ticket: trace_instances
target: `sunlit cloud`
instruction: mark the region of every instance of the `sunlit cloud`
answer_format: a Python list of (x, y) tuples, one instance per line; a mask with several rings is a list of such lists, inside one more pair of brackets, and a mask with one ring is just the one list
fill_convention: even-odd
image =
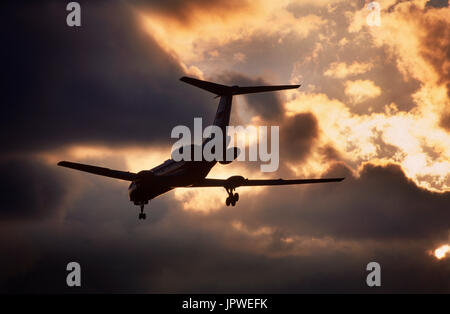
[[(323, 75), (338, 78), (346, 78), (346, 77), (364, 73), (368, 71), (373, 67), (373, 63), (360, 63), (356, 61), (350, 64), (346, 64), (345, 62), (335, 62), (331, 63), (328, 69), (324, 73)], [(345, 45), (347, 39), (343, 38), (340, 44)]]
[[(289, 115), (304, 112), (312, 112), (319, 117), (319, 125), (321, 130), (320, 141), (323, 145), (331, 143), (339, 152), (347, 163), (357, 169), (360, 164), (367, 161), (375, 162), (384, 160), (400, 164), (409, 178), (414, 179), (417, 184), (428, 189), (441, 191), (450, 190), (448, 179), (450, 172), (450, 136), (442, 129), (435, 126), (431, 120), (417, 113), (398, 112), (394, 107), (386, 106), (386, 113), (374, 113), (362, 116), (352, 113), (344, 103), (334, 99), (330, 99), (324, 94), (299, 92), (295, 99), (285, 104)], [(383, 145), (391, 145), (398, 149), (391, 155), (386, 155), (377, 143), (381, 139)], [(324, 167), (316, 163), (318, 159), (313, 156), (305, 163), (310, 168), (324, 171)], [(426, 145), (433, 147), (439, 151), (439, 155), (434, 156), (426, 149)], [(429, 175), (433, 177), (433, 181), (423, 181), (418, 178)], [(304, 168), (301, 164), (298, 168)]]
[(146, 31), (168, 52), (180, 59), (183, 63), (190, 64), (201, 61), (207, 53), (217, 55), (218, 48), (232, 42), (260, 35), (269, 36), (277, 36), (280, 43), (287, 35), (293, 34), (301, 38), (307, 37), (311, 32), (320, 28), (325, 22), (320, 16), (312, 14), (296, 17), (287, 8), (291, 2), (285, 0), (275, 2), (273, 1), (243, 2), (241, 6), (235, 8), (227, 13), (223, 13), (220, 17), (212, 18), (213, 12), (193, 9), (190, 13), (192, 21), (184, 24), (172, 18), (158, 12), (148, 10), (139, 12), (141, 22)]
[(42, 153), (41, 155), (49, 164), (56, 165), (57, 161), (68, 160), (84, 163), (92, 163), (93, 160), (97, 162), (97, 166), (114, 168), (118, 170), (137, 172), (155, 167), (164, 161), (170, 158), (170, 148), (166, 147), (151, 146), (147, 147), (110, 147), (91, 145), (74, 145), (60, 150)]
[(350, 98), (352, 103), (359, 103), (366, 100), (380, 95), (382, 90), (371, 81), (369, 80), (357, 80), (355, 81), (345, 81), (345, 94)]
[[(335, 29), (344, 28), (343, 21), (348, 21), (348, 26), (342, 37), (333, 38), (337, 47), (357, 46), (365, 36), (369, 36), (368, 45), (372, 45), (374, 49), (383, 48), (395, 64), (405, 81), (416, 80), (420, 82), (419, 89), (411, 96), (413, 109), (408, 112), (401, 111), (395, 102), (384, 103), (384, 112), (374, 112), (371, 102), (384, 92), (372, 77), (371, 73), (383, 64), (376, 55), (368, 55), (360, 60), (332, 59), (322, 72), (322, 76), (345, 80), (343, 90), (347, 97), (347, 103), (328, 94), (315, 92), (317, 85), (309, 83), (303, 88), (309, 92), (287, 92), (289, 101), (285, 104), (287, 116), (302, 112), (311, 112), (315, 114), (321, 127), (320, 139), (317, 146), (313, 148), (309, 158), (300, 163), (287, 165), (298, 175), (318, 175), (327, 169), (326, 162), (321, 156), (321, 147), (332, 146), (355, 171), (364, 163), (370, 161), (381, 163), (391, 162), (401, 165), (408, 177), (421, 186), (434, 191), (447, 191), (450, 187), (450, 138), (448, 133), (440, 127), (443, 113), (450, 104), (446, 87), (439, 75), (424, 55), (423, 41), (427, 34), (427, 29), (424, 25), (425, 21), (449, 21), (450, 9), (425, 10), (426, 1), (412, 1), (399, 3), (389, 0), (380, 0), (382, 24), (378, 27), (371, 27), (366, 23), (367, 11), (355, 4), (347, 5), (340, 1), (320, 1), (302, 2), (285, 0), (281, 2), (263, 1), (256, 5), (246, 2), (233, 12), (224, 13), (220, 18), (210, 18), (215, 14), (202, 10), (192, 9), (190, 23), (184, 24), (157, 12), (139, 11), (142, 26), (161, 46), (179, 59), (189, 73), (196, 73), (200, 77), (211, 69), (201, 64), (205, 56), (218, 57), (222, 48), (235, 42), (250, 41), (260, 36), (278, 36), (278, 43), (282, 43), (288, 34), (295, 34), (300, 41), (315, 31), (318, 39), (310, 49), (311, 53), (292, 63), (291, 83), (303, 81), (303, 69), (310, 64), (317, 64), (325, 56), (335, 52), (331, 38), (336, 35)], [(239, 50), (229, 56), (236, 64), (247, 61), (247, 51)], [(349, 109), (358, 104), (367, 104), (368, 115), (355, 114)], [(345, 17), (338, 21), (334, 16), (339, 6), (346, 6)], [(313, 8), (304, 16), (291, 10), (295, 6)], [(315, 8), (324, 6), (328, 8), (320, 14), (313, 14)], [(358, 75), (357, 81), (351, 78)], [(356, 35), (356, 39), (348, 39)]]

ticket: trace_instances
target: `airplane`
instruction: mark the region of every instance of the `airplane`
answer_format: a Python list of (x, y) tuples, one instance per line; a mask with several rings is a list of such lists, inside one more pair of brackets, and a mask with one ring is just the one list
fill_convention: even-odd
[[(137, 173), (122, 171), (101, 167), (66, 161), (60, 161), (57, 165), (102, 176), (129, 181), (128, 195), (131, 202), (140, 207), (139, 219), (145, 219), (144, 206), (151, 200), (176, 188), (217, 187), (224, 187), (228, 195), (225, 202), (226, 206), (235, 206), (240, 194), (234, 192), (236, 188), (243, 186), (265, 186), (322, 183), (331, 182), (341, 182), (344, 178), (295, 179), (286, 180), (282, 179), (248, 179), (241, 176), (232, 176), (226, 179), (206, 178), (211, 169), (216, 165), (217, 160), (209, 161), (204, 160), (196, 161), (176, 161), (171, 158), (161, 164), (149, 170), (143, 170)], [(229, 123), (233, 96), (238, 95), (282, 90), (299, 88), (299, 85), (255, 86), (228, 86), (184, 76), (179, 80), (215, 94), (220, 100), (213, 124), (219, 127), (224, 134)], [(219, 163), (225, 164), (229, 161), (219, 161)], [(203, 141), (202, 145), (207, 144), (207, 140)]]

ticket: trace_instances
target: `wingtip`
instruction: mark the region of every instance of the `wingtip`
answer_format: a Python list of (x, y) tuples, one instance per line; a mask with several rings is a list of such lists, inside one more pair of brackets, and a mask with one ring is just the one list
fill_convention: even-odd
[(189, 83), (189, 81), (195, 80), (199, 80), (198, 78), (186, 76), (183, 76), (178, 80)]

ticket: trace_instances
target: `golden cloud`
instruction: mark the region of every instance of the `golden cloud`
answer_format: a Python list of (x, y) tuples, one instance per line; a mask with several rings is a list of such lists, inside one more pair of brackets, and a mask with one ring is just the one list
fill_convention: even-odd
[(278, 36), (280, 43), (288, 34), (294, 34), (302, 38), (308, 37), (309, 33), (320, 28), (324, 23), (321, 17), (313, 14), (297, 17), (287, 9), (290, 1), (283, 0), (275, 2), (271, 1), (245, 2), (245, 4), (218, 17), (214, 11), (195, 10), (191, 11), (190, 23), (182, 24), (177, 20), (160, 12), (148, 10), (139, 12), (140, 19), (145, 29), (166, 51), (175, 56), (184, 63), (191, 64), (202, 60), (208, 52), (215, 51), (220, 47), (234, 41), (241, 40), (261, 35)]
[(364, 73), (368, 71), (373, 67), (373, 63), (360, 63), (356, 61), (349, 65), (344, 62), (335, 62), (331, 63), (329, 68), (324, 72), (324, 75), (337, 78), (346, 78), (346, 77)]
[(375, 97), (381, 94), (381, 89), (377, 86), (372, 81), (368, 80), (358, 80), (354, 81), (345, 81), (345, 93), (350, 99), (352, 103), (359, 103), (371, 98)]

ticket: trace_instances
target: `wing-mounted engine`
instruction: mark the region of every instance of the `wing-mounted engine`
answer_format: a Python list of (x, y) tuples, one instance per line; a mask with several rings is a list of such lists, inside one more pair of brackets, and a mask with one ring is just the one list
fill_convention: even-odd
[(246, 179), (242, 176), (230, 176), (225, 182), (224, 187), (227, 189), (234, 189), (237, 187), (242, 186), (247, 179)]

